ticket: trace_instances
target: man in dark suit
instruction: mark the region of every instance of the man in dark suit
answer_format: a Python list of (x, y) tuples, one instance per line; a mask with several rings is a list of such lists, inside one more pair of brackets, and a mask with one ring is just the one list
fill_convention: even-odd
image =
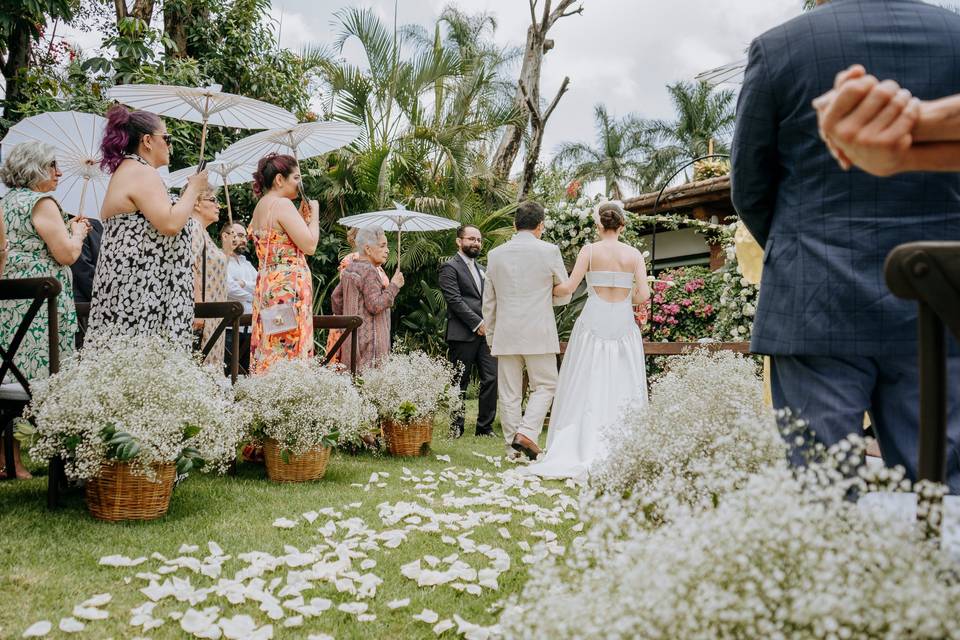
[[(86, 218), (90, 225), (90, 230), (83, 243), (80, 256), (71, 266), (73, 281), (73, 290), (75, 302), (80, 303), (90, 303), (92, 299), (92, 288), (96, 264), (99, 256), (103, 226), (99, 220), (92, 218)], [(82, 347), (86, 328), (86, 321), (79, 326), (75, 338), (75, 342), (78, 349)]]
[[(478, 228), (467, 225), (459, 228), (457, 234), (458, 253), (441, 265), (439, 271), (439, 284), (447, 303), (448, 319), (446, 338), (448, 342), (450, 360), (462, 364), (461, 393), (465, 395), (473, 369), (477, 369), (479, 380), (479, 408), (475, 435), (482, 436), (492, 435), (497, 403), (497, 361), (491, 354), (486, 341), (482, 310), (485, 270), (475, 259), (481, 254), (482, 236)], [(454, 426), (459, 436), (464, 432), (464, 418), (461, 414)]]
[[(819, 137), (812, 101), (832, 88), (837, 73), (861, 61), (879, 78), (891, 78), (923, 100), (960, 93), (960, 15), (916, 0), (835, 0), (761, 35), (752, 44), (738, 107), (732, 154), (732, 197), (740, 216), (765, 251), (760, 298), (754, 324), (752, 351), (772, 355), (771, 383), (775, 408), (790, 408), (809, 423), (819, 441), (829, 446), (862, 429), (863, 411), (870, 411), (884, 459), (889, 465), (902, 464), (911, 478), (917, 477), (918, 388), (916, 304), (895, 298), (884, 285), (883, 264), (886, 255), (900, 243), (929, 239), (960, 240), (960, 174), (908, 173), (884, 180), (855, 168), (847, 172), (839, 167)], [(949, 410), (948, 482), (953, 492), (960, 491), (960, 402), (953, 398)], [(948, 365), (952, 380), (960, 376), (960, 358), (951, 354)]]

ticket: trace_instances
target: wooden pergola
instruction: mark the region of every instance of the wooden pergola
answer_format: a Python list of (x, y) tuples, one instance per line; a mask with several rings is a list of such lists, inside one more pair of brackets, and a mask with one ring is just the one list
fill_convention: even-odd
[[(683, 215), (706, 222), (725, 223), (736, 214), (731, 200), (730, 175), (687, 183), (668, 188), (663, 192), (655, 213), (662, 214), (670, 213)], [(626, 200), (624, 206), (627, 211), (639, 215), (650, 215), (654, 213), (654, 206), (659, 192), (649, 192)], [(718, 269), (724, 262), (724, 250), (718, 243), (708, 243), (710, 251), (710, 269)]]

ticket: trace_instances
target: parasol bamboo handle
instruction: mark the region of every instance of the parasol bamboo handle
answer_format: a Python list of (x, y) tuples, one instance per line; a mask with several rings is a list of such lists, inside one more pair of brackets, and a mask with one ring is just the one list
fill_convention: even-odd
[(79, 208), (77, 214), (83, 217), (84, 213), (84, 209), (85, 197), (90, 178), (88, 176), (84, 176), (84, 179), (81, 193), (80, 200)]
[(229, 192), (229, 185), (225, 174), (224, 177), (224, 187), (225, 195), (228, 211), (228, 224), (232, 225), (233, 223), (231, 203)]

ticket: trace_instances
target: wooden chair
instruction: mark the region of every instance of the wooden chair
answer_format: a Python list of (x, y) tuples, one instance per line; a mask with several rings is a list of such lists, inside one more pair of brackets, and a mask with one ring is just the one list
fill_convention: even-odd
[[(41, 307), (46, 303), (48, 314), (48, 358), (50, 376), (59, 371), (59, 350), (57, 297), (61, 292), (61, 284), (54, 278), (0, 279), (0, 300), (32, 300), (9, 344), (0, 346), (0, 424), (4, 444), (6, 479), (16, 479), (13, 451), (14, 443), (14, 423), (31, 400), (30, 383), (16, 365), (14, 359), (30, 327), (36, 319)], [(56, 504), (62, 478), (62, 460), (54, 459), (51, 463), (48, 478), (48, 506)], [(8, 373), (14, 380), (6, 382)]]
[[(314, 329), (339, 329), (343, 332), (323, 360), (323, 366), (329, 365), (333, 357), (343, 346), (346, 341), (350, 339), (351, 359), (352, 364), (351, 373), (355, 378), (357, 373), (356, 366), (358, 353), (357, 330), (362, 324), (362, 319), (357, 316), (313, 315)], [(244, 314), (240, 319), (240, 325), (252, 326), (252, 314)]]

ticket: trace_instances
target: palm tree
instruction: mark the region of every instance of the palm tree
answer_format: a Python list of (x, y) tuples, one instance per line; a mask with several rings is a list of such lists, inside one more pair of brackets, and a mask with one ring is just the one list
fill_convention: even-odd
[(682, 163), (707, 154), (712, 142), (714, 151), (718, 153), (729, 153), (728, 138), (733, 129), (735, 118), (735, 100), (733, 91), (715, 89), (705, 82), (691, 83), (679, 82), (667, 87), (676, 112), (676, 119), (672, 121), (656, 120), (647, 122), (645, 130), (656, 147), (650, 157), (649, 174), (660, 180), (666, 177)]
[(594, 110), (596, 141), (594, 146), (584, 143), (566, 143), (561, 146), (554, 157), (553, 163), (556, 167), (568, 169), (572, 176), (582, 181), (604, 180), (607, 197), (623, 200), (625, 184), (645, 191), (650, 186), (647, 174), (647, 155), (651, 150), (643, 131), (641, 122), (630, 115), (620, 120), (611, 116), (604, 105), (598, 103)]

